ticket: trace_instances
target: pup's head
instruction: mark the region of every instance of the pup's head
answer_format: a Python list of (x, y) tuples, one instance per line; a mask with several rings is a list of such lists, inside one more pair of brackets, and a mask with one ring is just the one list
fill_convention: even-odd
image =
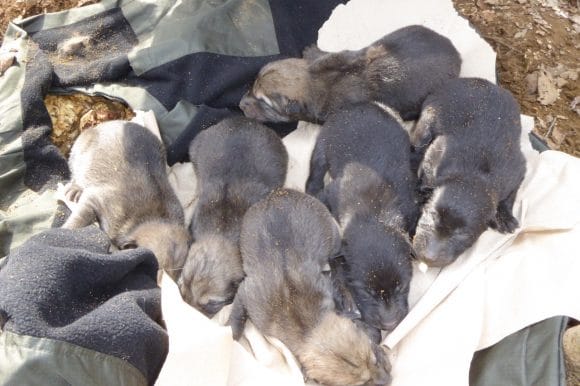
[(173, 223), (169, 223), (160, 221), (150, 221), (141, 224), (125, 237), (120, 238), (118, 247), (121, 249), (128, 249), (138, 247), (143, 247), (152, 251), (155, 255), (159, 263), (159, 268), (165, 270), (174, 280), (178, 277), (187, 257), (190, 241), (190, 236), (185, 226)]
[(194, 242), (191, 247), (179, 279), (178, 284), (183, 299), (208, 317), (212, 317), (226, 305), (232, 302), (238, 287), (244, 276), (239, 249), (237, 245), (225, 238), (218, 236), (208, 236)]
[(390, 383), (390, 364), (383, 349), (373, 343), (363, 330), (359, 328), (349, 319), (338, 315), (331, 311), (327, 311), (323, 316), (318, 326), (309, 333), (303, 346), (298, 354), (298, 358), (301, 363), (308, 378), (326, 385), (363, 385), (371, 382), (376, 385), (386, 385)]
[(309, 110), (310, 99), (309, 90), (310, 77), (307, 62), (302, 59), (291, 58), (272, 62), (264, 66), (259, 73), (252, 87), (242, 98), (239, 106), (247, 117), (266, 122), (287, 122), (301, 120), (312, 120), (311, 114)]
[(379, 223), (366, 223), (355, 220), (345, 229), (343, 251), (348, 263), (348, 282), (363, 320), (371, 326), (387, 331), (392, 331), (408, 313), (408, 296), (410, 283), (412, 275), (412, 248), (407, 235), (397, 229), (386, 227)]
[(424, 206), (413, 241), (413, 247), (417, 258), (432, 267), (442, 267), (450, 264), (456, 260), (458, 256), (471, 247), (486, 229), (495, 216), (497, 204), (496, 196), (475, 179), (471, 181), (464, 181), (456, 179), (437, 187), (428, 203)]

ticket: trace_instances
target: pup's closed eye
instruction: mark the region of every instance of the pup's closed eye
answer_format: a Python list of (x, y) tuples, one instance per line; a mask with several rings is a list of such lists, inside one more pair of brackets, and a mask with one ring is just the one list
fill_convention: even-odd
[(269, 97), (264, 94), (260, 92), (259, 92), (255, 94), (254, 93), (255, 98), (264, 103), (270, 107), (276, 109), (277, 107), (274, 103)]

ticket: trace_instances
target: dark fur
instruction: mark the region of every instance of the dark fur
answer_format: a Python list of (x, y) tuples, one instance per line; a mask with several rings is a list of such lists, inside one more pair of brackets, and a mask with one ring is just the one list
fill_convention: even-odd
[(327, 209), (313, 197), (291, 190), (278, 190), (250, 209), (243, 220), (240, 244), (246, 277), (239, 288), (230, 319), (234, 336), (238, 340), (243, 330), (245, 320), (248, 316), (263, 334), (278, 338), (296, 355), (307, 377), (327, 385), (363, 384), (371, 380), (378, 384), (386, 384), (389, 380), (389, 365), (382, 349), (371, 342), (368, 336), (349, 319), (334, 312), (332, 280), (323, 271), (330, 257), (335, 256), (340, 247), (339, 230)]
[(419, 152), (423, 147), (427, 149), (419, 171), (422, 191), (430, 195), (419, 222), (414, 241), (414, 248), (418, 256), (430, 266), (445, 266), (454, 261), (460, 254), (473, 245), (478, 238), (489, 226), (503, 233), (512, 233), (518, 226), (518, 221), (513, 217), (512, 210), (517, 191), (524, 177), (526, 168), (524, 157), (520, 149), (521, 128), (518, 104), (509, 92), (483, 79), (463, 78), (452, 81), (426, 99), (422, 115), (411, 135), (413, 144)]
[(266, 196), (273, 190), (282, 186), (286, 176), (288, 156), (280, 139), (272, 130), (261, 124), (244, 117), (235, 117), (226, 119), (200, 133), (190, 145), (190, 158), (194, 166), (198, 188), (197, 192), (198, 200), (194, 211), (191, 227), (194, 242), (191, 248), (179, 282), (181, 293), (185, 300), (208, 316), (215, 314), (225, 305), (232, 302), (239, 283), (244, 277), (238, 243), (242, 218), (249, 207)]
[[(306, 188), (308, 193), (315, 195), (326, 202), (344, 230), (344, 256), (348, 269), (348, 284), (364, 321), (375, 327), (391, 331), (408, 312), (407, 299), (411, 277), (411, 260), (412, 252), (408, 235), (413, 229), (418, 214), (418, 210), (415, 194), (416, 179), (411, 171), (410, 160), (410, 143), (406, 132), (394, 118), (373, 103), (350, 107), (330, 117), (321, 129), (311, 160), (311, 169)], [(324, 175), (328, 172), (333, 181), (324, 187)]]
[(412, 272), (411, 260), (412, 250), (405, 221), (392, 187), (369, 168), (356, 163), (350, 163), (345, 169), (342, 175), (330, 183), (326, 188), (324, 194), (333, 212), (344, 228), (342, 251), (346, 262), (346, 282), (360, 311), (363, 321), (373, 327), (388, 331), (392, 331), (408, 312), (407, 300)]
[[(387, 35), (361, 50), (326, 53), (313, 46), (304, 51), (304, 59), (287, 59), (268, 63), (260, 72), (252, 88), (241, 100), (240, 107), (247, 116), (263, 121), (287, 121), (304, 120), (314, 122), (323, 122), (333, 112), (353, 103), (376, 101), (389, 105), (398, 111), (405, 120), (416, 119), (419, 115), (422, 103), (428, 94), (449, 80), (459, 75), (461, 60), (458, 52), (447, 38), (423, 26), (415, 25), (402, 28)], [(267, 103), (264, 96), (272, 102)]]
[(339, 256), (330, 259), (330, 276), (332, 281), (333, 291), (333, 297), (337, 313), (353, 320), (358, 327), (367, 333), (372, 342), (376, 344), (380, 344), (382, 337), (380, 329), (372, 326), (362, 320), (362, 316), (350, 289), (346, 262), (343, 256)]
[(410, 282), (412, 277), (412, 249), (408, 235), (399, 228), (388, 226), (369, 218), (357, 215), (348, 223), (343, 236), (344, 241), (343, 252), (347, 262), (348, 271), (347, 273), (348, 283), (358, 307), (361, 312), (363, 320), (371, 326), (390, 332), (395, 328), (408, 312), (408, 298)]
[(187, 255), (189, 236), (184, 224), (183, 210), (167, 179), (165, 151), (159, 139), (147, 129), (137, 124), (123, 121), (110, 121), (98, 125), (82, 132), (75, 142), (70, 153), (69, 164), (72, 174), (72, 180), (67, 186), (65, 193), (68, 199), (79, 204), (62, 227), (67, 228), (79, 228), (90, 224), (98, 220), (102, 229), (107, 233), (115, 246), (121, 249), (140, 247), (146, 247), (153, 251), (162, 266), (174, 279), (178, 275)]
[[(380, 218), (392, 220), (397, 219), (397, 226), (407, 231), (412, 231), (418, 212), (416, 194), (416, 178), (410, 167), (410, 142), (407, 134), (398, 121), (380, 107), (371, 103), (350, 106), (330, 117), (322, 127), (313, 151), (310, 164), (310, 174), (306, 184), (306, 192), (320, 198), (331, 206), (333, 213), (339, 219), (350, 213), (382, 213)], [(327, 172), (333, 181), (329, 186), (325, 187), (323, 179)], [(396, 209), (400, 212), (398, 216), (391, 216), (388, 212)], [(349, 183), (348, 179), (357, 178), (357, 183)], [(348, 166), (349, 171), (345, 173)]]

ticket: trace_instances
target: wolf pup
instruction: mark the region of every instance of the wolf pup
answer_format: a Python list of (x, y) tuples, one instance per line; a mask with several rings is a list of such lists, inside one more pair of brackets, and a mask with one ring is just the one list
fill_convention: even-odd
[(72, 229), (86, 226), (97, 220), (114, 245), (120, 249), (143, 247), (150, 249), (158, 259), (161, 268), (165, 269), (170, 276), (176, 279), (186, 257), (190, 238), (184, 223), (184, 216), (182, 207), (168, 181), (165, 151), (159, 139), (146, 128), (135, 123), (124, 121), (109, 121), (87, 129), (82, 132), (73, 144), (68, 162), (73, 179), (65, 187), (65, 195), (67, 199), (78, 204), (62, 227)]
[(197, 200), (191, 224), (193, 241), (178, 283), (184, 300), (210, 317), (219, 311), (223, 306), (232, 302), (238, 286), (244, 276), (239, 248), (239, 236), (242, 219), (248, 208), (284, 183), (287, 170), (288, 155), (279, 137), (270, 129), (255, 121), (241, 116), (226, 119), (198, 134), (191, 144), (189, 151), (197, 180)]
[(339, 315), (343, 315), (353, 320), (358, 327), (367, 333), (373, 343), (381, 344), (382, 336), (380, 328), (375, 327), (362, 320), (362, 316), (350, 289), (346, 262), (343, 256), (338, 256), (330, 260), (330, 276), (332, 281), (334, 294), (333, 295), (336, 310)]
[[(414, 223), (414, 220), (406, 222), (404, 213), (399, 206), (399, 200), (394, 191), (393, 186), (371, 169), (358, 163), (350, 163), (345, 167), (344, 172), (327, 186), (324, 193), (327, 203), (343, 229), (343, 240), (342, 253), (346, 263), (344, 277), (362, 317), (369, 326), (391, 332), (408, 313), (408, 297), (412, 272), (412, 258), (413, 254), (407, 223)], [(411, 215), (415, 219), (417, 211), (413, 211)]]
[(245, 321), (248, 317), (263, 334), (279, 338), (291, 351), (301, 364), (306, 377), (326, 385), (361, 385), (371, 381), (381, 386), (390, 382), (390, 367), (382, 348), (372, 343), (369, 337), (348, 318), (337, 314), (334, 306), (332, 280), (323, 272), (330, 258), (340, 250), (340, 237), (338, 228), (327, 209), (315, 198), (293, 190), (283, 189), (276, 191), (249, 209), (243, 221), (240, 244), (246, 276), (241, 284), (235, 299), (230, 320), (235, 340), (240, 338)]
[(518, 221), (513, 217), (512, 210), (517, 192), (526, 172), (526, 161), (520, 149), (521, 128), (519, 108), (513, 96), (507, 91), (483, 79), (471, 78), (461, 78), (450, 82), (427, 98), (420, 118), (411, 134), (412, 143), (417, 149), (426, 148), (425, 156), (420, 166), (419, 173), (421, 190), (430, 195), (422, 211), (413, 243), (417, 257), (430, 266), (441, 267), (450, 264), (462, 253), (474, 244), (481, 234), (489, 227), (503, 233), (512, 233), (518, 226)]
[(329, 54), (311, 46), (305, 50), (303, 59), (292, 58), (271, 62), (261, 69), (253, 86), (240, 101), (240, 107), (247, 116), (262, 121), (283, 122), (301, 120), (324, 123), (330, 113), (350, 104), (364, 102), (377, 101), (396, 109), (404, 120), (414, 120), (419, 116), (422, 103), (427, 95), (451, 79), (458, 77), (461, 65), (460, 55), (449, 39), (423, 26), (413, 25), (396, 30), (365, 48), (355, 51), (343, 51)]
[[(413, 255), (409, 235), (413, 230), (418, 214), (418, 207), (415, 195), (416, 179), (411, 170), (410, 159), (410, 142), (407, 134), (396, 119), (377, 105), (368, 103), (349, 107), (331, 116), (322, 127), (312, 155), (310, 175), (306, 187), (307, 192), (318, 197), (327, 204), (343, 230), (343, 252), (346, 263), (348, 284), (364, 321), (374, 327), (391, 332), (408, 312), (407, 299), (412, 272), (411, 259)], [(327, 172), (333, 180), (325, 186), (324, 177)]]

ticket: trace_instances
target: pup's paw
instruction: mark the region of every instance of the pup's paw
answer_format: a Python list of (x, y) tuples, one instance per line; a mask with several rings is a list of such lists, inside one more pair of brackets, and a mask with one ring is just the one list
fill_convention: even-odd
[(511, 212), (505, 209), (500, 206), (497, 211), (496, 215), (496, 219), (490, 223), (491, 227), (501, 233), (512, 233), (518, 228), (519, 224), (518, 220), (513, 216)]
[(73, 183), (69, 183), (64, 187), (65, 189), (65, 197), (70, 201), (75, 203), (79, 203), (78, 202), (82, 193), (82, 189), (77, 185)]
[(57, 186), (55, 198), (63, 203), (67, 207), (73, 212), (78, 205), (78, 201), (80, 198), (82, 190), (79, 186), (70, 182), (65, 185), (58, 183)]

